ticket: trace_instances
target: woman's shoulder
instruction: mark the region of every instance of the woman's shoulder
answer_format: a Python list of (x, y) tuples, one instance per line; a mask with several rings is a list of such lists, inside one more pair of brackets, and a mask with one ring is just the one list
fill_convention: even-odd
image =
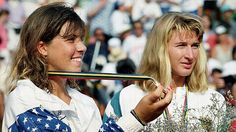
[(202, 92), (191, 92), (194, 97), (197, 96), (201, 97), (202, 99), (211, 98), (209, 99), (213, 98), (216, 98), (222, 101), (224, 101), (224, 99), (223, 95), (219, 93), (219, 92), (212, 88), (208, 88), (206, 91)]
[(137, 86), (138, 85), (132, 84), (124, 88), (120, 91), (115, 94), (109, 102), (107, 106), (106, 105), (105, 116), (105, 121), (109, 116), (113, 115), (112, 116), (116, 115), (114, 116), (120, 117), (120, 116), (128, 113), (133, 109), (134, 109), (137, 104), (145, 94), (146, 93)]
[(219, 99), (221, 101), (225, 101), (225, 99), (223, 95), (214, 89), (210, 88), (206, 91), (207, 96), (210, 96), (208, 97)]
[(194, 104), (198, 104), (200, 106), (211, 105), (215, 103), (220, 104), (218, 105), (223, 105), (225, 103), (225, 99), (222, 94), (221, 94), (215, 90), (210, 88), (209, 88), (204, 92), (191, 92), (190, 98), (192, 103)]
[(121, 90), (121, 94), (123, 95), (138, 94), (144, 95), (145, 93), (140, 87), (134, 84), (132, 84), (126, 87)]
[[(34, 90), (38, 90), (36, 89), (43, 91), (35, 86), (30, 80), (28, 80), (24, 79), (26, 80), (21, 80), (17, 82), (17, 85), (15, 89), (6, 96), (5, 110), (8, 111), (10, 111), (16, 114), (17, 115), (23, 112), (36, 106), (40, 106), (37, 104), (36, 97), (36, 93), (38, 93)], [(42, 94), (38, 94), (38, 96), (43, 96)]]
[(114, 94), (114, 95), (111, 100), (111, 103), (113, 100), (113, 103), (115, 99), (116, 101), (119, 100), (119, 102), (126, 102), (128, 101), (126, 100), (130, 100), (128, 102), (131, 102), (137, 100), (138, 100), (144, 96), (145, 94), (145, 92), (136, 85), (134, 84), (132, 84), (124, 88), (120, 91)]
[(15, 89), (7, 95), (7, 100), (10, 100), (6, 102), (10, 102), (19, 101), (22, 100), (20, 101), (25, 101), (29, 100), (29, 101), (33, 99), (34, 97), (34, 92), (36, 87), (30, 80), (24, 79), (26, 80), (20, 80), (18, 81)]
[(145, 93), (141, 88), (136, 85), (133, 84), (129, 86), (122, 89), (122, 91), (120, 93), (120, 97), (119, 97), (122, 113), (124, 113), (124, 111), (128, 112), (132, 109), (131, 108), (133, 109), (142, 98), (143, 97), (146, 95), (146, 91)]

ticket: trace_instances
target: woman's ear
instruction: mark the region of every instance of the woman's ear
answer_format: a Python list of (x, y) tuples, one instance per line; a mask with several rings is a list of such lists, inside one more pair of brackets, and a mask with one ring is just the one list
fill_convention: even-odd
[(47, 56), (48, 52), (47, 51), (47, 46), (44, 42), (40, 41), (37, 46), (37, 49), (40, 54), (44, 56)]

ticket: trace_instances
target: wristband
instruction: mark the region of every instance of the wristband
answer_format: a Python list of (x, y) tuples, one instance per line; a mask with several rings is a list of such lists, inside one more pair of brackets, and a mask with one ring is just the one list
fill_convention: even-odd
[(131, 114), (144, 126), (147, 124), (144, 122), (139, 118), (134, 110), (135, 109), (131, 110)]

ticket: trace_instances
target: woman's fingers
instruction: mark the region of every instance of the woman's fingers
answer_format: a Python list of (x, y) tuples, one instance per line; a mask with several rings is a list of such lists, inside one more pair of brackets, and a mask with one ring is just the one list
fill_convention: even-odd
[(155, 107), (163, 107), (163, 108), (167, 107), (170, 103), (172, 99), (173, 95), (173, 90), (171, 89), (172, 90), (168, 90), (165, 94), (164, 98), (160, 98), (162, 99), (160, 100), (159, 101), (154, 104), (158, 106)]

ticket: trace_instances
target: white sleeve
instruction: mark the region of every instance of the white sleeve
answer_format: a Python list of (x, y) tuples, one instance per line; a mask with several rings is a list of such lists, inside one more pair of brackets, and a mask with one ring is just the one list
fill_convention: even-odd
[(129, 114), (124, 115), (120, 118), (119, 119), (117, 122), (118, 125), (126, 132), (131, 132), (138, 131), (143, 128), (143, 126), (131, 113), (127, 113)]
[[(129, 112), (133, 109), (134, 109), (137, 104), (145, 94), (142, 90), (133, 85), (132, 85), (121, 90), (119, 97), (120, 98), (113, 98), (118, 95), (115, 95), (112, 99), (113, 101), (116, 100), (116, 101), (119, 100), (119, 104), (110, 103), (113, 102), (111, 101), (110, 100), (107, 106), (106, 105), (105, 116), (105, 122), (109, 117), (113, 117), (115, 116), (119, 118), (116, 123), (118, 125), (126, 132), (133, 131), (137, 131), (143, 128), (143, 125)], [(119, 111), (118, 113), (121, 112), (122, 117), (118, 117), (121, 115), (117, 115), (116, 116), (115, 111)], [(120, 112), (118, 109), (120, 108)], [(129, 100), (128, 102), (126, 101)], [(118, 106), (115, 106), (116, 105)]]

